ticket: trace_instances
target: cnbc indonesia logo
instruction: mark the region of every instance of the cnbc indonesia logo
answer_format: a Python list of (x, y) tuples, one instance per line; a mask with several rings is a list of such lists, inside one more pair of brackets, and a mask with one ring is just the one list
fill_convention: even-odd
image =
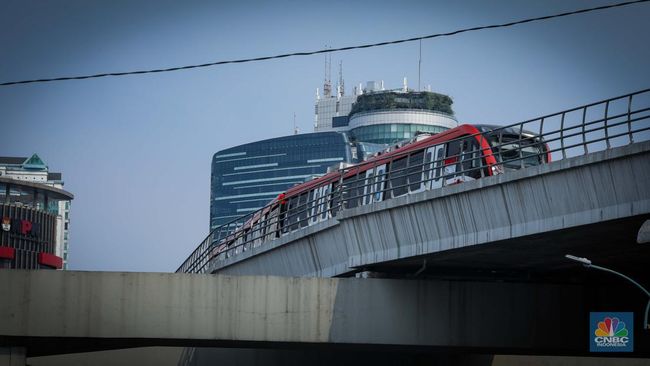
[(633, 352), (633, 313), (590, 313), (591, 337), (590, 352)]

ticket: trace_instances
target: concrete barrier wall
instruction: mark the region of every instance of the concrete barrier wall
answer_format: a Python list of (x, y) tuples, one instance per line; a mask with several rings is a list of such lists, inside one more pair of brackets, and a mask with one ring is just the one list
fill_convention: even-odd
[(112, 338), (190, 339), (295, 342), (328, 342), (338, 280), (333, 279), (260, 277), (238, 277), (153, 273), (134, 273), (0, 270), (0, 336)]
[[(462, 349), (474, 352), (490, 349), (490, 353), (520, 353), (583, 354), (587, 352), (589, 336), (588, 310), (602, 308), (602, 297), (611, 308), (629, 308), (630, 304), (644, 305), (638, 290), (599, 285), (595, 290), (578, 285), (522, 283), (353, 279), (295, 278), (144, 273), (0, 270), (0, 347), (26, 347), (28, 356), (84, 351), (88, 340), (104, 349), (145, 346), (252, 347), (256, 348), (357, 346)], [(648, 336), (639, 334), (635, 342), (640, 353), (648, 352)]]

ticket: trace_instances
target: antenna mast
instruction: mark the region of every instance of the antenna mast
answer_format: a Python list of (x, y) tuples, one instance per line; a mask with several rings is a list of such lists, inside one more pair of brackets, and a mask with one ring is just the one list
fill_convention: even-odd
[(294, 111), (293, 116), (293, 121), (294, 129), (293, 127), (294, 131), (293, 130), (295, 136), (296, 135), (299, 133), (299, 129), (296, 123), (296, 114)]
[(339, 87), (338, 96), (341, 97), (345, 95), (345, 89), (343, 75), (342, 61), (340, 61), (339, 64), (339, 83), (338, 81)]
[[(329, 52), (325, 54), (325, 77), (323, 89), (323, 93), (325, 98), (327, 98), (331, 96), (332, 89), (331, 78), (331, 55)], [(326, 48), (329, 49), (330, 47), (326, 45)]]
[(419, 52), (418, 71), (418, 91), (421, 91), (420, 83), (421, 69), (421, 59), (422, 39), (420, 39), (419, 42)]

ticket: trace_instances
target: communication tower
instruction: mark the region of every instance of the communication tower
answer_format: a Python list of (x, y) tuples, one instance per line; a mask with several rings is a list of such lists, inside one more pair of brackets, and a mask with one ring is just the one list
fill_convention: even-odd
[[(323, 94), (325, 98), (327, 98), (331, 97), (332, 93), (331, 74), (331, 55), (329, 52), (325, 54), (325, 74), (323, 90)], [(330, 48), (327, 45), (326, 48)]]

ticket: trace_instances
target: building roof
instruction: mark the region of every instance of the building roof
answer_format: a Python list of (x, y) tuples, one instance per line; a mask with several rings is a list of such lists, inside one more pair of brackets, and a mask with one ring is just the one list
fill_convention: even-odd
[(38, 155), (34, 153), (28, 160), (23, 163), (23, 167), (24, 169), (37, 170), (47, 170), (48, 167), (46, 166), (44, 162)]
[(34, 188), (41, 190), (48, 191), (51, 198), (59, 199), (64, 200), (72, 200), (75, 196), (71, 193), (62, 189), (56, 188), (45, 184), (28, 182), (4, 177), (0, 177), (0, 183), (17, 186), (22, 186)]
[(48, 172), (47, 179), (49, 181), (58, 181), (62, 180), (62, 173), (54, 172)]
[(22, 164), (29, 158), (25, 157), (4, 157), (0, 156), (0, 164), (23, 165)]

